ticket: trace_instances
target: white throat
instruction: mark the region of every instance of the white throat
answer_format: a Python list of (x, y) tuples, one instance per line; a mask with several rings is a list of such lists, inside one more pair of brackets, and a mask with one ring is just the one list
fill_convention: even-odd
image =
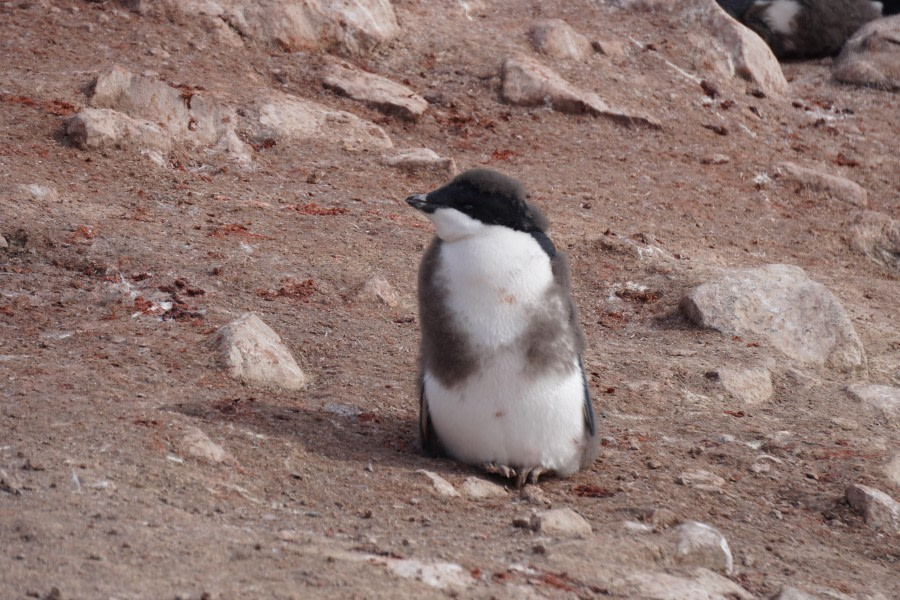
[(455, 242), (477, 234), (486, 230), (488, 226), (481, 222), (453, 208), (438, 208), (435, 212), (425, 215), (431, 220), (435, 227), (436, 233), (440, 239), (446, 242)]

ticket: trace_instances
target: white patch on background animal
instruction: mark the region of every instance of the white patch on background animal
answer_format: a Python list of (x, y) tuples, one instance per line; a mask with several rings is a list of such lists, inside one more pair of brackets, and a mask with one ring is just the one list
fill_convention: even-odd
[(774, 32), (786, 35), (791, 35), (794, 31), (795, 18), (801, 9), (801, 5), (794, 0), (774, 0), (765, 13), (765, 20)]

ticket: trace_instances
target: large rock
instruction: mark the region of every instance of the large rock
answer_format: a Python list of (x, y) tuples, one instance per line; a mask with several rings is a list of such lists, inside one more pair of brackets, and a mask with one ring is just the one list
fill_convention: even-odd
[(99, 150), (118, 148), (134, 150), (153, 150), (167, 154), (173, 147), (173, 139), (169, 132), (158, 125), (144, 120), (135, 119), (117, 111), (107, 109), (85, 108), (80, 111), (69, 120), (66, 126), (66, 132), (72, 142), (82, 149)]
[(701, 567), (731, 575), (733, 568), (733, 557), (725, 537), (716, 529), (706, 524), (697, 522), (688, 522), (680, 525), (673, 530), (672, 534), (674, 538), (673, 558), (679, 564), (688, 566)]
[(575, 114), (586, 114), (608, 118), (627, 126), (639, 125), (660, 128), (660, 123), (651, 117), (612, 108), (598, 95), (575, 88), (554, 71), (537, 61), (526, 56), (507, 58), (501, 69), (501, 93), (504, 100), (512, 104), (522, 106), (537, 106), (548, 105), (559, 112)]
[(871, 211), (863, 211), (855, 217), (850, 227), (850, 247), (865, 255), (875, 262), (884, 266), (896, 274), (900, 274), (900, 222), (883, 213)]
[(781, 162), (777, 169), (781, 180), (787, 184), (801, 189), (805, 189), (822, 196), (859, 207), (865, 207), (868, 203), (866, 190), (854, 182), (842, 177), (808, 168), (802, 167), (790, 162)]
[(900, 421), (900, 388), (885, 385), (867, 384), (850, 384), (847, 389), (848, 393), (855, 399), (860, 402), (868, 409), (881, 415), (889, 421)]
[(770, 399), (773, 394), (773, 388), (770, 371), (762, 366), (743, 369), (724, 367), (720, 368), (714, 372), (714, 379), (718, 380), (726, 391), (734, 398), (750, 405), (760, 404)]
[(247, 313), (222, 328), (211, 337), (211, 344), (218, 350), (222, 364), (229, 372), (231, 376), (247, 383), (271, 387), (279, 387), (291, 390), (301, 389), (306, 383), (307, 378), (296, 362), (289, 350), (282, 342), (280, 337), (256, 315), (252, 313)]
[(226, 21), (243, 36), (264, 43), (276, 45), (288, 51), (302, 50), (333, 49), (346, 54), (360, 54), (368, 52), (393, 39), (400, 31), (390, 0), (165, 0), (164, 5), (187, 14), (212, 16)]
[(316, 139), (339, 144), (350, 150), (363, 150), (386, 149), (393, 147), (391, 139), (380, 127), (345, 111), (333, 110), (314, 102), (285, 94), (275, 94), (261, 100), (251, 109), (256, 121), (250, 125), (256, 139), (291, 140), (300, 141)]
[(544, 19), (534, 23), (528, 33), (533, 46), (538, 51), (552, 58), (560, 59), (581, 60), (591, 52), (591, 44), (585, 36), (577, 32), (561, 19)]
[(773, 264), (758, 268), (735, 271), (695, 288), (681, 303), (682, 310), (694, 323), (731, 335), (743, 336), (751, 341), (765, 341), (789, 357), (802, 363), (826, 367), (846, 372), (863, 371), (867, 365), (866, 355), (861, 341), (841, 304), (824, 286), (811, 280), (801, 268), (788, 265)]
[(741, 587), (725, 577), (707, 569), (699, 568), (694, 570), (690, 577), (658, 572), (642, 572), (634, 573), (614, 582), (610, 585), (611, 589), (618, 597), (629, 598), (639, 598), (643, 600), (753, 600), (753, 596)]
[(832, 72), (835, 79), (848, 83), (873, 86), (893, 90), (900, 90), (900, 14), (890, 17), (874, 20), (861, 27), (847, 42), (832, 66)]
[(416, 120), (429, 106), (425, 99), (408, 87), (380, 76), (360, 70), (347, 63), (341, 62), (334, 62), (326, 66), (322, 81), (325, 87), (352, 99), (363, 103), (384, 113), (396, 115), (409, 120)]
[(867, 525), (873, 528), (891, 534), (900, 534), (900, 504), (884, 492), (861, 484), (852, 484), (847, 487), (845, 492), (848, 503), (862, 515)]

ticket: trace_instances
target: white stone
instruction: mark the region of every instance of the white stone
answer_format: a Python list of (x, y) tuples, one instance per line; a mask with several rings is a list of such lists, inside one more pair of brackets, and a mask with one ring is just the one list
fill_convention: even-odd
[(866, 355), (861, 341), (841, 304), (824, 286), (809, 279), (803, 270), (795, 266), (774, 264), (758, 268), (735, 271), (695, 288), (681, 303), (682, 310), (694, 323), (726, 333), (770, 344), (789, 357), (801, 362), (848, 372), (865, 371), (867, 367)]
[(237, 464), (236, 460), (218, 444), (212, 441), (203, 431), (196, 427), (191, 426), (186, 427), (180, 443), (180, 450), (187, 455), (214, 464), (226, 464), (232, 466)]
[(900, 420), (900, 388), (890, 386), (858, 383), (847, 386), (847, 391), (854, 399), (860, 402), (869, 410), (881, 415), (889, 421), (895, 422)]
[(657, 572), (640, 572), (631, 574), (619, 580), (612, 582), (611, 589), (618, 597), (629, 598), (639, 598), (643, 600), (754, 600), (753, 596), (741, 587), (725, 577), (707, 569), (699, 568), (693, 571), (690, 577)]
[(783, 162), (778, 165), (779, 179), (790, 187), (798, 187), (809, 190), (818, 198), (823, 197), (860, 207), (866, 207), (868, 203), (866, 190), (854, 182), (842, 177), (808, 168), (802, 167), (790, 162)]
[(461, 486), (462, 493), (469, 498), (477, 500), (506, 497), (508, 494), (505, 488), (492, 482), (476, 477), (467, 477)]
[(422, 469), (420, 469), (415, 472), (426, 476), (431, 482), (434, 490), (440, 495), (446, 497), (457, 497), (461, 496), (451, 483), (436, 473)]
[(66, 133), (77, 146), (83, 149), (100, 150), (114, 148), (125, 148), (135, 150), (149, 149), (167, 153), (173, 148), (172, 136), (164, 129), (153, 123), (132, 118), (122, 113), (108, 109), (84, 108), (69, 120), (66, 127)]
[(681, 473), (676, 480), (676, 483), (704, 491), (715, 492), (721, 492), (726, 482), (724, 478), (705, 470), (699, 469), (693, 469)]
[(861, 211), (854, 219), (850, 226), (850, 247), (865, 255), (873, 261), (886, 267), (896, 274), (900, 275), (900, 221), (892, 218), (886, 214), (873, 211)]
[(58, 192), (55, 187), (51, 185), (30, 184), (18, 186), (21, 190), (33, 199), (44, 202), (58, 202), (60, 199)]
[(352, 99), (363, 103), (384, 113), (396, 115), (409, 120), (415, 120), (424, 113), (428, 106), (427, 101), (409, 87), (380, 76), (357, 69), (348, 63), (335, 61), (326, 66), (323, 78), (323, 86)]
[(655, 128), (662, 127), (657, 120), (648, 116), (612, 108), (596, 94), (580, 90), (571, 85), (553, 70), (530, 57), (519, 56), (506, 59), (503, 64), (501, 72), (501, 92), (503, 99), (514, 105), (527, 106), (540, 106), (547, 105), (560, 112), (606, 117), (626, 126), (640, 125)]
[(535, 50), (553, 58), (559, 59), (580, 60), (587, 56), (591, 50), (591, 45), (585, 36), (577, 32), (562, 19), (546, 19), (535, 22), (532, 26), (529, 33), (530, 38)]
[(783, 586), (778, 594), (773, 600), (817, 600), (816, 597), (796, 588), (788, 586)]
[(589, 522), (572, 509), (565, 508), (542, 511), (535, 514), (532, 519), (532, 529), (551, 536), (570, 537), (583, 537), (592, 534), (592, 528)]
[(750, 405), (760, 404), (769, 400), (773, 394), (773, 388), (770, 371), (766, 368), (761, 366), (744, 369), (725, 367), (719, 368), (716, 372), (718, 379), (724, 389), (736, 399)]
[(398, 150), (384, 157), (385, 164), (411, 174), (429, 172), (448, 179), (457, 173), (457, 167), (455, 161), (451, 158), (442, 157), (432, 150), (427, 148), (412, 148)]
[(305, 386), (307, 378), (296, 362), (289, 350), (282, 342), (280, 337), (257, 316), (252, 313), (247, 313), (222, 328), (211, 337), (211, 344), (218, 350), (224, 367), (228, 370), (230, 375), (247, 383), (284, 388), (290, 390), (296, 390)]
[(874, 20), (861, 27), (845, 44), (841, 52), (834, 62), (832, 68), (833, 77), (842, 82), (873, 86), (891, 90), (900, 90), (900, 14), (888, 17)]
[(729, 574), (733, 573), (733, 557), (725, 537), (716, 529), (706, 524), (698, 522), (687, 522), (680, 525), (673, 530), (674, 542), (674, 550), (673, 555), (676, 562), (682, 565), (700, 567)]
[(900, 504), (884, 492), (861, 484), (852, 484), (847, 487), (845, 492), (848, 504), (862, 514), (866, 524), (874, 529), (883, 531), (890, 534), (900, 534)]

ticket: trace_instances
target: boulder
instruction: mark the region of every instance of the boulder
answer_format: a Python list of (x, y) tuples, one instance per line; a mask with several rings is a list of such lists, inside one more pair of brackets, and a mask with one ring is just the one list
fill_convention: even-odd
[(865, 207), (868, 203), (866, 190), (851, 180), (835, 175), (808, 168), (802, 167), (790, 162), (781, 162), (777, 168), (779, 179), (784, 183), (826, 198), (859, 207)]
[(572, 29), (566, 22), (560, 19), (544, 19), (534, 23), (529, 32), (530, 40), (535, 50), (552, 58), (566, 60), (583, 60), (591, 51), (591, 44), (586, 37)]
[(861, 211), (854, 219), (850, 226), (850, 245), (852, 249), (863, 254), (873, 261), (885, 267), (894, 273), (900, 275), (900, 222), (883, 213), (871, 211)]
[(408, 87), (377, 75), (359, 70), (348, 63), (334, 62), (326, 66), (322, 81), (325, 87), (337, 93), (367, 105), (386, 114), (396, 115), (408, 120), (416, 120), (429, 106), (425, 99)]
[(860, 402), (869, 410), (881, 415), (890, 422), (900, 421), (900, 388), (885, 385), (867, 384), (858, 383), (847, 386), (847, 391), (854, 399)]
[(113, 148), (121, 148), (133, 150), (155, 150), (166, 154), (173, 148), (173, 139), (169, 132), (156, 124), (148, 121), (135, 119), (117, 111), (107, 109), (85, 108), (80, 111), (69, 120), (66, 126), (66, 132), (70, 140), (79, 147), (86, 150), (103, 150)]
[(698, 568), (688, 575), (677, 575), (659, 572), (637, 572), (612, 582), (610, 589), (617, 597), (630, 598), (639, 598), (643, 600), (753, 600), (754, 596), (735, 583), (723, 576), (704, 568)]
[(729, 574), (733, 573), (733, 558), (726, 539), (718, 530), (706, 524), (697, 522), (687, 522), (678, 526), (672, 531), (673, 543), (672, 556), (678, 564), (697, 567), (702, 567), (715, 571)]
[(750, 341), (764, 341), (796, 361), (846, 372), (863, 371), (867, 368), (866, 355), (861, 341), (840, 302), (822, 285), (811, 280), (801, 268), (788, 265), (773, 264), (758, 268), (735, 271), (695, 288), (681, 302), (681, 310), (697, 325), (714, 329), (729, 335), (746, 337)]
[(861, 484), (852, 484), (847, 487), (845, 492), (848, 503), (863, 516), (866, 524), (873, 528), (889, 534), (900, 534), (900, 504), (884, 492)]
[(773, 388), (770, 371), (766, 368), (761, 366), (744, 369), (725, 367), (717, 369), (712, 375), (732, 397), (746, 404), (751, 405), (759, 404), (767, 401), (773, 396)]
[(833, 77), (839, 81), (852, 84), (872, 86), (890, 90), (900, 90), (900, 14), (871, 21), (859, 29), (846, 43), (832, 66)]

